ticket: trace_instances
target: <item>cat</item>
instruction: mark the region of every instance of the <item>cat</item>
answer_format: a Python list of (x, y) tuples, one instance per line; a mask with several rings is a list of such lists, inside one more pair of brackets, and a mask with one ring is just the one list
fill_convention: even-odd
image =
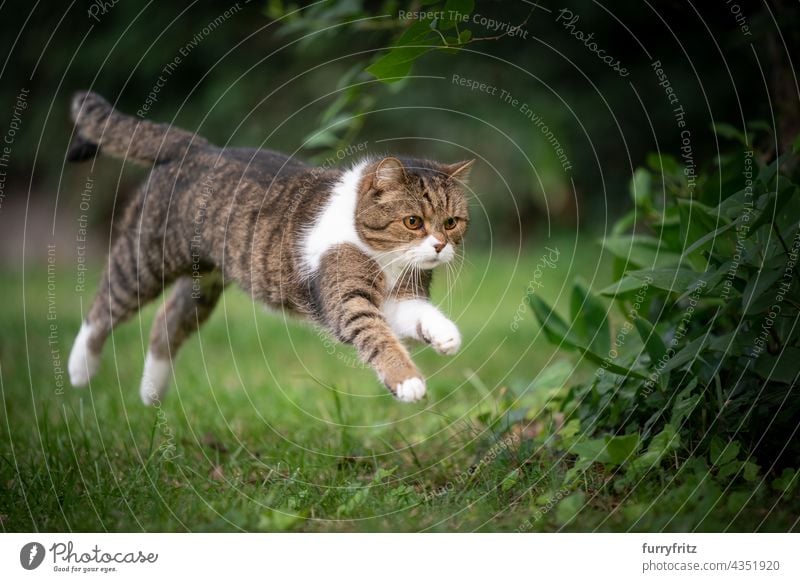
[(85, 92), (75, 94), (70, 107), (75, 130), (67, 158), (71, 161), (89, 160), (100, 152), (153, 167), (125, 209), (98, 290), (82, 324), (69, 357), (68, 368), (72, 385), (84, 387), (98, 370), (102, 347), (111, 331), (172, 284), (172, 291), (160, 308), (153, 324), (139, 392), (144, 404), (159, 404), (169, 386), (171, 363), (181, 345), (209, 317), (227, 284), (233, 280), (255, 300), (290, 312), (319, 325), (343, 343), (353, 345), (361, 361), (372, 367), (388, 390), (400, 401), (415, 402), (426, 396), (426, 383), (401, 340), (409, 338), (427, 343), (442, 355), (454, 355), (462, 345), (460, 331), (430, 300), (432, 269), (452, 261), (470, 223), (465, 186), (474, 160), (445, 165), (430, 160), (395, 157), (366, 158), (347, 169), (314, 167), (272, 150), (217, 147), (193, 132), (120, 113), (97, 93)]

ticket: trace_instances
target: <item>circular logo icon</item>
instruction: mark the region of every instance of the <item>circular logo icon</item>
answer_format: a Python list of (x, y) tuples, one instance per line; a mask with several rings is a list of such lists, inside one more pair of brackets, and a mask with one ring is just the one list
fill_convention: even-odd
[(45, 557), (45, 549), (43, 545), (37, 542), (30, 542), (23, 546), (20, 552), (20, 562), (23, 568), (27, 570), (32, 570), (41, 565)]

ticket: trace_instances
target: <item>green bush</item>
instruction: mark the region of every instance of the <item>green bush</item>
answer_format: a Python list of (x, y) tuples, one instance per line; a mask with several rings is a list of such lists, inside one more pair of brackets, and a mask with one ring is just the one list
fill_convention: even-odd
[[(800, 401), (795, 388), (800, 370), (800, 277), (797, 262), (800, 245), (800, 189), (795, 152), (767, 162), (748, 145), (745, 136), (734, 134), (740, 145), (700, 173), (665, 155), (649, 157), (648, 167), (637, 170), (630, 185), (634, 207), (601, 243), (613, 257), (613, 285), (592, 294), (581, 281), (574, 284), (569, 319), (564, 319), (536, 295), (528, 300), (547, 338), (592, 364), (590, 377), (566, 389), (558, 404), (567, 424), (579, 436), (569, 443), (569, 452), (577, 455), (576, 471), (598, 462), (610, 468), (623, 464), (636, 476), (661, 463), (665, 456), (703, 458), (719, 478), (753, 480), (763, 471), (776, 475), (800, 458), (797, 434)], [(730, 128), (718, 128), (718, 133), (730, 136)], [(782, 475), (788, 488), (796, 480)]]

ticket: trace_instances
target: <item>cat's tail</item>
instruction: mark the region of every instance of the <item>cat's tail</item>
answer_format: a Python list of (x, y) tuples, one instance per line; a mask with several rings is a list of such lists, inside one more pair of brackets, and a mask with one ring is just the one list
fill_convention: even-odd
[(72, 98), (71, 115), (76, 127), (76, 131), (67, 154), (67, 159), (71, 161), (80, 161), (94, 158), (99, 151), (112, 156), (145, 164), (160, 163), (182, 158), (186, 154), (189, 147), (202, 147), (208, 143), (205, 139), (195, 134), (170, 125), (155, 123), (138, 117), (124, 114), (114, 109), (108, 101), (95, 92), (77, 92)]

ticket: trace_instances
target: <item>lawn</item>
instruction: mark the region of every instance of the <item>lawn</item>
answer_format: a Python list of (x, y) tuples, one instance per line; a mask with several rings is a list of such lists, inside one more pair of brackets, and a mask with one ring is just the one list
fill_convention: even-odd
[[(46, 265), (28, 265), (25, 274), (5, 274), (0, 288), (7, 305), (0, 313), (0, 379), (4, 405), (0, 465), (0, 522), (4, 531), (434, 531), (755, 529), (775, 508), (720, 505), (721, 492), (693, 485), (691, 475), (640, 483), (625, 491), (614, 490), (602, 476), (575, 491), (558, 488), (571, 462), (539, 436), (547, 432), (530, 411), (546, 405), (555, 388), (537, 373), (554, 361), (575, 362), (546, 342), (523, 300), (530, 281), (537, 294), (558, 305), (576, 274), (592, 282), (600, 265), (599, 248), (591, 237), (577, 241), (565, 235), (517, 251), (467, 251), (467, 260), (448, 278), (442, 274), (435, 285), (435, 299), (460, 326), (465, 344), (458, 356), (446, 359), (419, 345), (413, 355), (428, 378), (429, 398), (417, 406), (397, 403), (353, 357), (354, 352), (305, 325), (268, 313), (232, 288), (201, 333), (186, 344), (177, 358), (174, 383), (160, 408), (147, 408), (139, 402), (138, 386), (154, 305), (120, 328), (106, 346), (102, 368), (89, 389), (73, 389), (64, 375), (63, 389), (58, 385), (57, 358), (66, 359), (98, 273), (95, 265), (85, 294), (75, 293), (75, 272), (60, 268), (48, 279)], [(502, 430), (486, 424), (511, 406), (512, 413)], [(542, 262), (546, 245), (558, 249), (558, 261)], [(774, 529), (790, 529), (791, 516), (777, 517)], [(649, 502), (663, 494), (661, 505)]]

